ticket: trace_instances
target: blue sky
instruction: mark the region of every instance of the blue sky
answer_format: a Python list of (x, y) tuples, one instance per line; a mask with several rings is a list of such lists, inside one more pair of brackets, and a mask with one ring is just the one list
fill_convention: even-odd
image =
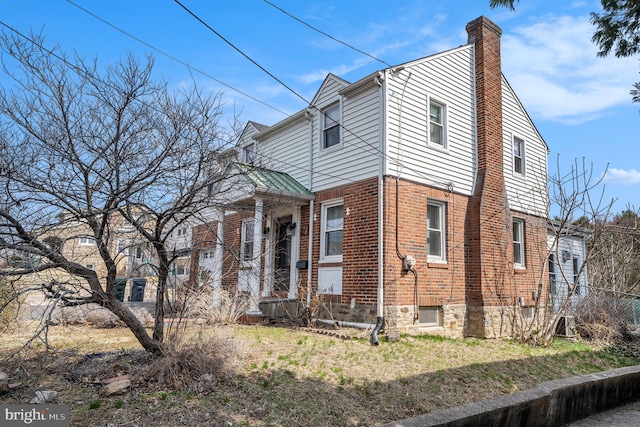
[[(629, 93), (633, 83), (640, 80), (638, 58), (598, 58), (591, 40), (593, 29), (589, 22), (589, 12), (600, 10), (600, 1), (521, 0), (515, 13), (505, 9), (490, 10), (489, 0), (433, 1), (414, 0), (401, 2), (352, 0), (328, 1), (270, 0), (274, 4), (311, 25), (391, 65), (396, 65), (467, 43), (465, 24), (483, 14), (502, 27), (502, 70), (550, 147), (549, 170), (554, 174), (558, 160), (565, 174), (572, 163), (586, 163), (596, 180), (604, 174), (605, 199), (617, 198), (615, 211), (640, 205), (640, 104), (633, 104)], [(0, 21), (22, 32), (43, 31), (48, 47), (58, 43), (65, 52), (97, 58), (100, 63), (107, 64), (131, 52), (142, 60), (145, 54), (152, 54), (156, 60), (155, 73), (174, 87), (196, 83), (209, 91), (224, 90), (225, 105), (229, 112), (239, 112), (243, 121), (251, 120), (270, 125), (305, 107), (304, 100), (311, 100), (329, 71), (352, 83), (386, 65), (336, 42), (293, 19), (263, 0), (211, 1), (180, 0), (183, 4), (212, 28), (293, 90), (294, 94), (253, 64), (173, 1), (72, 0), (75, 4), (62, 0), (0, 0)], [(184, 63), (188, 63), (190, 68), (144, 45), (92, 16), (82, 8)]]

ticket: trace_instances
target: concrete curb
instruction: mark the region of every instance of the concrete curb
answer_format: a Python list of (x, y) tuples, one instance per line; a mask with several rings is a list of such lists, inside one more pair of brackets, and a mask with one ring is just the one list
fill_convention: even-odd
[(447, 426), (451, 427), (474, 426), (508, 426), (512, 425), (533, 427), (558, 426), (631, 402), (640, 400), (640, 366), (631, 366), (592, 374), (545, 382), (532, 389), (483, 401), (465, 405), (386, 424), (382, 427), (408, 427)]

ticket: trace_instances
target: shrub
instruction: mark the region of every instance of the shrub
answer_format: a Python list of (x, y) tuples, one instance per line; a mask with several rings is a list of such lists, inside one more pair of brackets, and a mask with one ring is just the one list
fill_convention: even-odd
[(210, 383), (215, 379), (220, 379), (234, 375), (236, 371), (241, 365), (243, 358), (243, 346), (227, 327), (203, 327), (193, 334), (187, 329), (177, 331), (169, 335), (165, 345), (166, 350), (164, 356), (155, 358), (149, 365), (142, 370), (140, 380), (146, 382), (155, 382), (162, 386), (177, 387), (191, 386), (195, 383), (200, 385)]

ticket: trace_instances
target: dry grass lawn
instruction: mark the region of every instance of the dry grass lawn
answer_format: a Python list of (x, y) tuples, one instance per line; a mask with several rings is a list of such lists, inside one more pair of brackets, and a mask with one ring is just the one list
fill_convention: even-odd
[[(52, 326), (48, 337), (54, 348), (43, 360), (43, 344), (31, 346), (28, 357), (8, 361), (0, 369), (9, 372), (11, 382), (21, 382), (22, 386), (0, 396), (0, 403), (26, 403), (39, 388), (58, 391), (56, 403), (70, 404), (74, 426), (370, 426), (526, 389), (548, 380), (584, 374), (639, 363), (634, 357), (583, 343), (558, 340), (549, 348), (535, 348), (509, 341), (469, 339), (455, 340), (436, 337), (403, 337), (396, 343), (381, 341), (381, 346), (371, 347), (365, 331), (342, 330), (330, 335), (315, 331), (263, 326), (234, 326), (220, 335), (220, 327), (194, 326), (184, 333), (205, 333), (209, 344), (220, 336), (226, 340), (214, 350), (223, 356), (215, 368), (225, 372), (212, 378), (203, 375), (177, 385), (161, 384), (158, 371), (143, 369), (151, 362), (126, 328), (97, 329), (75, 326)], [(108, 397), (104, 395), (102, 381), (121, 374), (130, 374), (135, 384), (127, 394)], [(0, 335), (0, 361), (29, 336), (26, 328), (21, 331)], [(84, 355), (105, 352), (90, 358)], [(189, 355), (183, 352), (178, 361)]]

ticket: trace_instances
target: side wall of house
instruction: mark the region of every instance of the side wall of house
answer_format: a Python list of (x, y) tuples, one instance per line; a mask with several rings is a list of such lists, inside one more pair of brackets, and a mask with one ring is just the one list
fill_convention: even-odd
[[(407, 64), (402, 71), (389, 73), (386, 80), (387, 88), (387, 103), (388, 137), (387, 148), (389, 157), (385, 175), (397, 175), (401, 172), (401, 177), (419, 183), (445, 188), (449, 187), (462, 194), (470, 195), (473, 189), (475, 169), (475, 120), (473, 69), (473, 50), (471, 46), (466, 46)], [(428, 124), (430, 100), (444, 105), (445, 137), (445, 147), (429, 142), (429, 133)]]
[[(465, 220), (469, 196), (436, 188), (419, 183), (386, 177), (384, 197), (384, 257), (385, 261), (384, 284), (386, 313), (385, 317), (389, 328), (401, 331), (426, 332), (459, 337), (463, 335), (466, 315), (465, 286), (467, 272), (465, 258)], [(427, 255), (428, 232), (427, 227), (427, 202), (440, 202), (445, 208), (445, 244), (446, 262), (429, 262)], [(401, 258), (408, 255), (415, 258), (415, 274), (409, 271), (403, 271)], [(438, 318), (427, 318), (419, 316), (420, 310), (429, 312)]]
[[(502, 78), (503, 129), (504, 149), (503, 154), (505, 185), (510, 208), (513, 210), (537, 216), (546, 217), (548, 204), (548, 191), (547, 148), (542, 140), (506, 79)], [(522, 173), (514, 171), (514, 137), (524, 142)]]

